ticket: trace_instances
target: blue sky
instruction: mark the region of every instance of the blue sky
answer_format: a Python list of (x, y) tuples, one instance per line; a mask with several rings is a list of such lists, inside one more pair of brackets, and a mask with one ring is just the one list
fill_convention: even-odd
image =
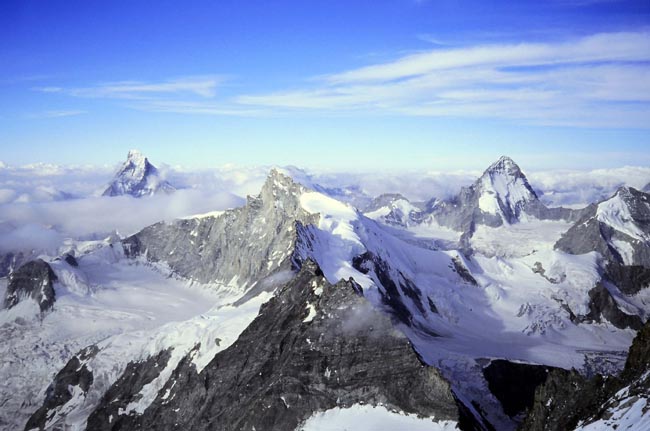
[(502, 154), (510, 154), (528, 168), (587, 168), (650, 164), (650, 1), (562, 0), (509, 2), (432, 0), (338, 1), (127, 1), (5, 0), (0, 7), (0, 160), (13, 165), (34, 162), (73, 163), (113, 163), (123, 158), (129, 148), (139, 148), (155, 161), (201, 167), (227, 164), (291, 164), (311, 168), (340, 169), (478, 169)]

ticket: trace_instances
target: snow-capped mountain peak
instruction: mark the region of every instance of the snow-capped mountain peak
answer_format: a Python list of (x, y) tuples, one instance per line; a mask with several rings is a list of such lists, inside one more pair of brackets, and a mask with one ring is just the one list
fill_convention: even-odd
[(379, 220), (386, 224), (404, 227), (407, 227), (420, 221), (421, 217), (421, 210), (410, 202), (409, 200), (400, 194), (392, 193), (388, 193), (379, 196), (372, 201), (365, 211), (365, 215), (372, 219)]
[(476, 183), (475, 187), (479, 193), (479, 208), (485, 213), (502, 216), (504, 221), (509, 223), (519, 218), (523, 208), (528, 202), (537, 201), (538, 197), (530, 185), (526, 177), (516, 163), (509, 157), (503, 156), (486, 170)]
[(626, 265), (639, 265), (650, 266), (650, 195), (630, 187), (620, 187), (613, 196), (597, 204), (591, 206), (589, 211), (569, 229), (557, 243), (556, 248), (574, 254), (586, 253), (593, 250), (597, 251), (608, 260)]
[(599, 222), (603, 223), (620, 232), (625, 234), (634, 239), (641, 241), (650, 241), (650, 232), (648, 232), (648, 226), (641, 226), (642, 222), (650, 213), (650, 196), (646, 194), (629, 187), (621, 187), (617, 191), (611, 198), (598, 204), (596, 212), (596, 217)]
[(126, 160), (116, 174), (113, 180), (103, 194), (105, 196), (110, 196), (129, 195), (137, 197), (152, 195), (161, 191), (168, 193), (173, 192), (175, 189), (171, 184), (161, 178), (160, 174), (157, 168), (149, 162), (147, 158), (138, 150), (129, 150)]

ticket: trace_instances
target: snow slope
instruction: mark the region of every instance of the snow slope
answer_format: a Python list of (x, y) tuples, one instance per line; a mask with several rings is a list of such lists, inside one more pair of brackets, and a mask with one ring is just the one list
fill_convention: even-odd
[(0, 343), (0, 354), (3, 360), (0, 366), (0, 406), (0, 429), (20, 429), (29, 417), (42, 403), (46, 389), (53, 377), (78, 350), (92, 344), (100, 348), (99, 354), (88, 362), (96, 378), (86, 397), (75, 397), (60, 409), (69, 415), (63, 422), (73, 429), (84, 429), (86, 418), (108, 387), (118, 378), (129, 361), (142, 360), (172, 346), (172, 357), (161, 376), (143, 389), (143, 398), (130, 408), (141, 412), (154, 397), (178, 361), (200, 341), (202, 345), (194, 360), (200, 369), (220, 350), (230, 345), (257, 314), (259, 307), (269, 296), (264, 294), (238, 307), (227, 305), (238, 298), (222, 296), (211, 286), (192, 284), (168, 276), (163, 267), (155, 268), (141, 262), (124, 260), (119, 245), (96, 244), (99, 248), (78, 259), (80, 267), (74, 268), (62, 261), (51, 262), (60, 282), (55, 285), (57, 300), (53, 312), (46, 315), (42, 321), (38, 319), (37, 308), (28, 301), (13, 309), (0, 311), (0, 336), (11, 343)]
[(317, 413), (308, 419), (303, 425), (297, 428), (301, 431), (342, 431), (346, 430), (355, 431), (392, 431), (399, 430), (422, 431), (448, 431), (457, 430), (457, 423), (452, 421), (436, 422), (429, 418), (422, 418), (412, 415), (390, 411), (381, 406), (374, 407), (367, 405), (355, 405), (348, 408), (337, 408)]

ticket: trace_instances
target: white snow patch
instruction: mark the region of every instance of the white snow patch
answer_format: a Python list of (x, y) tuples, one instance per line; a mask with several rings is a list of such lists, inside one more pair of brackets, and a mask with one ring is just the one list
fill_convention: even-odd
[(435, 421), (431, 418), (420, 418), (414, 415), (390, 411), (383, 406), (357, 405), (346, 408), (336, 408), (316, 413), (297, 429), (301, 431), (393, 431), (398, 430), (421, 431), (449, 431), (458, 429), (457, 422), (453, 421)]
[(303, 322), (311, 322), (317, 314), (316, 309), (312, 303), (308, 303), (307, 306), (308, 310), (308, 314), (303, 320)]

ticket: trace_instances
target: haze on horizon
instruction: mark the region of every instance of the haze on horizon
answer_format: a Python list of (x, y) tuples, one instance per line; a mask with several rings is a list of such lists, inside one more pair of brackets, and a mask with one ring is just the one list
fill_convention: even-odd
[(130, 148), (139, 148), (154, 161), (197, 168), (229, 165), (295, 165), (307, 168), (343, 171), (347, 170), (482, 169), (503, 153), (511, 156), (528, 169), (587, 169), (650, 165), (650, 5), (647, 1), (569, 0), (503, 2), (411, 0), (306, 2), (191, 1), (180, 6), (175, 2), (116, 1), (99, 4), (77, 1), (28, 2), (11, 0), (0, 4), (0, 95), (0, 161), (15, 166), (36, 162), (103, 165), (119, 163)]

